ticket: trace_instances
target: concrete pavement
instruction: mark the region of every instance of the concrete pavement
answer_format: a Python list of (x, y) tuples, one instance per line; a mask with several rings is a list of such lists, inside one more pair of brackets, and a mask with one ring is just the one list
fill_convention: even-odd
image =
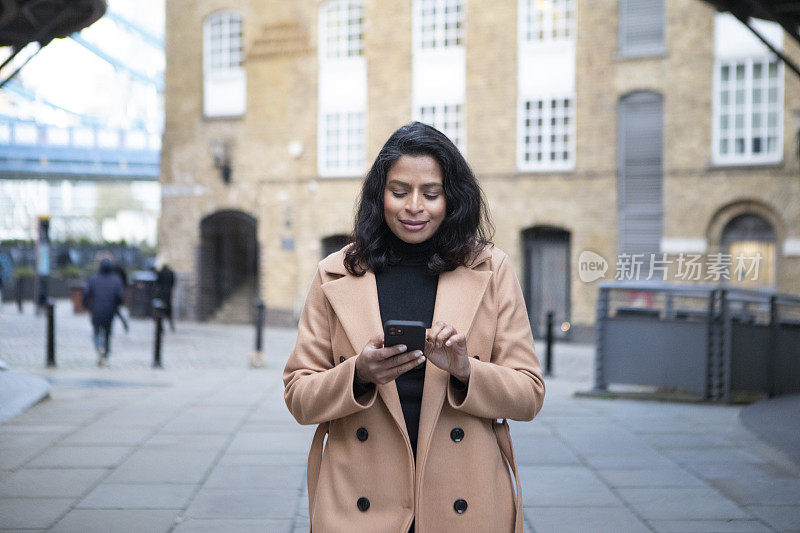
[[(134, 321), (133, 328), (149, 338), (116, 337), (111, 369), (95, 368), (85, 316), (72, 322), (66, 312), (59, 333), (70, 339), (57, 369), (42, 369), (43, 357), (27, 355), (39, 341), (24, 335), (40, 335), (42, 321), (28, 314), (11, 321), (12, 311), (8, 306), (0, 318), (0, 356), (15, 370), (24, 370), (51, 379), (51, 398), (0, 426), (0, 531), (263, 531), (292, 532), (308, 530), (304, 466), (313, 428), (298, 426), (284, 408), (281, 369), (294, 341), (294, 330), (271, 329), (266, 333), (268, 368), (253, 370), (245, 367), (252, 345), (251, 327), (179, 324), (178, 334), (165, 339), (165, 371), (149, 370), (151, 323)], [(557, 377), (549, 379), (544, 409), (533, 423), (512, 423), (512, 432), (524, 490), (526, 530), (540, 532), (800, 531), (800, 468), (739, 424), (739, 407), (575, 398), (572, 393), (590, 386), (592, 355), (589, 347), (563, 345), (555, 350)]]

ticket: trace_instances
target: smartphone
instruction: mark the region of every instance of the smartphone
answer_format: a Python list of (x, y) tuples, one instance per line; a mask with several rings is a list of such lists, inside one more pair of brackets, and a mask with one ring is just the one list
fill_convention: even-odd
[(408, 351), (419, 350), (424, 352), (425, 342), (425, 335), (426, 327), (425, 323), (418, 321), (389, 320), (384, 323), (384, 347), (394, 346), (400, 344), (406, 345)]

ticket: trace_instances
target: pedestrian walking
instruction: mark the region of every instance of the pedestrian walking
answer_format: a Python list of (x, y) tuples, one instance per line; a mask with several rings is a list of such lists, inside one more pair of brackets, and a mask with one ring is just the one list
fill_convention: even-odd
[(175, 274), (167, 264), (163, 264), (161, 268), (157, 273), (157, 279), (156, 283), (157, 293), (157, 298), (161, 299), (164, 305), (164, 313), (169, 322), (171, 331), (175, 331), (174, 321), (173, 317), (172, 298), (173, 290), (175, 282)]
[(83, 306), (91, 311), (91, 318), (93, 329), (93, 338), (98, 357), (98, 366), (107, 366), (110, 349), (110, 343), (113, 319), (123, 299), (123, 290), (122, 281), (117, 274), (113, 272), (111, 260), (107, 258), (103, 258), (100, 263), (98, 272), (89, 278), (84, 289), (83, 300)]
[[(112, 265), (112, 271), (119, 277), (122, 282), (123, 292), (123, 303), (124, 301), (124, 296), (128, 286), (127, 274), (122, 266), (118, 263), (114, 262)], [(129, 331), (129, 325), (121, 310), (123, 305), (120, 305), (117, 309), (115, 314), (120, 320), (127, 335)]]
[[(542, 409), (544, 385), (521, 289), (507, 255), (491, 243), (492, 226), (481, 188), (461, 153), (447, 137), (432, 127), (415, 122), (399, 128), (386, 142), (363, 182), (351, 243), (320, 262), (300, 319), (296, 344), (284, 369), (285, 399), (290, 411), (300, 424), (317, 424), (307, 466), (310, 523), (314, 533), (354, 531), (435, 533), (447, 531), (523, 532), (521, 489), (506, 419), (530, 420)], [(426, 326), (422, 350), (384, 344), (388, 320), (420, 321)]]

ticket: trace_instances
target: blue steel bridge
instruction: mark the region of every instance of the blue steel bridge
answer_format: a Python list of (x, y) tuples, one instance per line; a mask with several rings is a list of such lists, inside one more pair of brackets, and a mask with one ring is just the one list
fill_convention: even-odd
[(77, 126), (62, 128), (0, 115), (0, 179), (46, 179), (55, 180), (70, 179), (93, 180), (157, 180), (159, 175), (160, 136), (141, 129), (116, 130), (96, 126)]
[[(62, 128), (16, 117), (0, 115), (0, 179), (91, 180), (158, 180), (159, 166), (161, 143), (160, 133), (146, 129), (143, 123), (135, 124), (129, 129), (112, 129), (103, 124), (103, 117), (83, 116), (46, 100), (13, 78), (0, 89), (14, 99), (24, 100), (58, 110), (73, 117), (79, 125)], [(69, 37), (100, 59), (110, 64), (118, 72), (125, 73), (132, 81), (154, 86), (159, 93), (163, 93), (163, 79), (138, 71), (124, 61), (108, 53), (98, 44), (85, 39), (77, 32)], [(109, 10), (103, 17), (111, 20), (119, 29), (143, 44), (163, 51), (163, 38)]]

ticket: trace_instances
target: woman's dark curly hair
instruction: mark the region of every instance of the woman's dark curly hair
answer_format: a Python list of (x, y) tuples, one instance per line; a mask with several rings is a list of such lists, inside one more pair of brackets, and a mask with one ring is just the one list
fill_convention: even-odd
[(446, 204), (446, 216), (433, 237), (433, 253), (427, 265), (429, 272), (437, 274), (465, 265), (486, 245), (491, 243), (494, 231), (484, 195), (477, 180), (463, 156), (449, 138), (433, 127), (417, 122), (413, 122), (403, 126), (393, 133), (382, 148), (367, 175), (363, 183), (353, 231), (349, 240), (354, 244), (346, 250), (344, 262), (347, 271), (356, 276), (362, 276), (367, 269), (379, 273), (390, 261), (388, 244), (391, 231), (385, 221), (383, 200), (387, 174), (401, 156), (429, 156), (436, 160), (441, 170)]

